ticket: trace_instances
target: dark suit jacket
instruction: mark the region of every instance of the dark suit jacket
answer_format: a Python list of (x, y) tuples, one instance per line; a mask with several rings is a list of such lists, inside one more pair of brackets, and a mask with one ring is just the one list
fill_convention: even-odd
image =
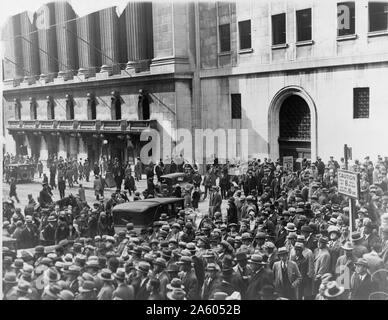
[(221, 212), (221, 208), (222, 200), (221, 195), (217, 192), (212, 195), (212, 197), (210, 205), (213, 206), (213, 213), (217, 212)]
[(375, 282), (372, 282), (371, 277), (369, 273), (365, 276), (364, 280), (362, 282), (358, 274), (354, 273), (351, 279), (351, 300), (368, 300), (371, 293), (377, 291), (377, 286)]
[(135, 300), (147, 300), (149, 296), (149, 291), (148, 293), (146, 289), (146, 285), (150, 279), (147, 277), (143, 284), (142, 286), (141, 283), (141, 278), (138, 277), (134, 279), (132, 284), (134, 288), (135, 292)]
[(274, 283), (273, 278), (273, 274), (270, 269), (263, 268), (262, 269), (252, 275), (251, 279), (250, 279), (246, 294), (246, 299), (249, 300), (259, 300), (260, 296), (259, 293), (264, 285), (273, 285)]
[(221, 280), (218, 275), (214, 278), (208, 283), (210, 277), (206, 276), (202, 287), (201, 290), (201, 299), (204, 300), (208, 300), (219, 286), (220, 286), (221, 282)]
[(181, 278), (184, 289), (186, 292), (186, 298), (189, 300), (198, 300), (199, 298), (199, 294), (198, 281), (196, 276), (194, 270), (190, 270), (192, 271), (186, 272), (188, 273)]

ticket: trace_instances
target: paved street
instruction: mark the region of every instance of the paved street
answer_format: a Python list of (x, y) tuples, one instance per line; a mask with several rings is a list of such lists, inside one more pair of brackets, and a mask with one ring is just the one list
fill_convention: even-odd
[[(38, 175), (35, 175), (35, 181), (31, 183), (23, 183), (17, 184), (17, 193), (20, 200), (20, 204), (16, 204), (17, 207), (23, 208), (27, 205), (28, 201), (27, 195), (32, 194), (36, 202), (37, 198), (42, 188), (42, 179), (39, 179)], [(90, 206), (95, 200), (93, 185), (93, 179), (92, 175), (89, 182), (83, 181), (81, 182), (85, 188), (86, 200)], [(206, 200), (199, 203), (199, 211), (200, 213), (197, 217), (197, 223), (201, 219), (203, 213), (208, 212), (208, 207), (209, 203), (208, 198)], [(70, 193), (77, 194), (79, 185), (75, 184), (73, 188), (69, 188), (67, 183), (65, 193), (67, 197)], [(140, 192), (144, 191), (146, 188), (146, 181), (144, 176), (142, 181), (136, 183), (137, 190)], [(7, 199), (9, 194), (9, 184), (4, 183), (2, 192), (3, 200)], [(106, 188), (104, 194), (107, 201), (112, 193), (115, 192), (116, 188)], [(54, 196), (53, 200), (55, 201), (59, 200), (59, 193), (58, 189), (54, 189), (53, 192)], [(224, 200), (222, 206), (222, 210), (223, 214), (225, 214), (227, 202), (228, 201)], [(129, 200), (133, 201), (133, 193)]]

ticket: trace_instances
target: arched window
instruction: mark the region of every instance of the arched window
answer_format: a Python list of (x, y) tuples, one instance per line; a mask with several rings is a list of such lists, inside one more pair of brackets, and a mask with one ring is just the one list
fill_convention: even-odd
[(96, 95), (92, 93), (88, 93), (87, 96), (87, 114), (88, 120), (96, 120), (97, 116), (96, 115), (96, 108), (97, 104), (95, 96)]
[(15, 112), (15, 119), (17, 120), (21, 120), (21, 104), (19, 99), (15, 98), (14, 100)]
[(54, 120), (55, 118), (55, 106), (53, 97), (49, 96), (46, 97), (47, 101), (47, 116), (48, 120)]
[(111, 114), (112, 120), (121, 120), (121, 98), (119, 93), (115, 91), (111, 93)]
[(72, 96), (67, 94), (66, 97), (66, 119), (69, 120), (74, 120), (74, 101)]
[(37, 120), (37, 103), (35, 99), (36, 98), (31, 97), (29, 98), (30, 102), (30, 119), (33, 120)]

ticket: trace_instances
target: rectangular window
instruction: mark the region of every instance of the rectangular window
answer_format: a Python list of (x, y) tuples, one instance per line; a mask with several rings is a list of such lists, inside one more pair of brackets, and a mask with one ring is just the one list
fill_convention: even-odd
[(355, 33), (355, 2), (342, 2), (337, 4), (337, 29), (338, 31), (337, 36), (354, 35)]
[(370, 32), (379, 31), (384, 31), (388, 30), (388, 3), (386, 2), (370, 2), (369, 5), (369, 30)]
[(220, 48), (220, 52), (229, 52), (230, 50), (230, 24), (219, 25)]
[(354, 99), (353, 104), (353, 117), (354, 119), (363, 118), (369, 118), (369, 88), (354, 88), (353, 91), (353, 95)]
[(308, 9), (307, 9), (296, 11), (297, 34), (297, 41), (305, 41), (312, 40), (312, 23), (311, 8), (310, 8)]
[(16, 100), (15, 103), (15, 119), (17, 120), (21, 120), (21, 104), (19, 100)]
[(240, 49), (250, 49), (251, 47), (251, 20), (246, 20), (244, 21), (240, 21), (239, 24), (239, 29), (240, 45)]
[(33, 120), (37, 120), (37, 105), (36, 101), (32, 100), (34, 101), (31, 101), (30, 106), (30, 119)]
[(272, 44), (275, 45), (286, 44), (286, 15), (287, 14), (283, 13), (281, 14), (273, 15), (272, 18)]
[(54, 100), (50, 97), (47, 101), (47, 119), (50, 120), (54, 120), (55, 118), (55, 109)]
[(231, 94), (231, 105), (232, 119), (240, 119), (242, 118), (241, 107), (241, 94)]

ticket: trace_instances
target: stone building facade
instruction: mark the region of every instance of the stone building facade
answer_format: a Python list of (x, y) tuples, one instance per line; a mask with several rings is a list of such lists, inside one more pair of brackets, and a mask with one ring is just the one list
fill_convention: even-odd
[[(142, 144), (138, 138), (142, 127), (153, 127), (170, 137), (173, 145), (179, 141), (175, 128), (198, 129), (237, 129), (236, 154), (241, 157), (241, 145), (248, 143), (248, 157), (269, 157), (273, 159), (288, 155), (298, 158), (341, 157), (345, 143), (353, 147), (353, 158), (384, 153), (384, 142), (388, 137), (386, 125), (388, 97), (385, 93), (388, 81), (388, 3), (363, 0), (346, 2), (309, 0), (294, 0), (181, 3), (177, 2), (130, 3), (120, 16), (112, 7), (79, 19), (68, 5), (49, 4), (32, 18), (24, 13), (12, 18), (6, 29), (8, 35), (27, 34), (26, 38), (34, 45), (25, 45), (26, 40), (8, 43), (4, 67), (4, 105), (6, 133), (6, 151), (16, 151), (19, 144), (26, 144), (30, 153), (37, 154), (44, 158), (49, 153), (58, 153), (96, 159), (106, 148), (124, 159), (136, 157)], [(55, 32), (47, 26), (70, 18), (74, 30), (62, 35), (57, 26)], [(57, 46), (48, 46), (47, 38), (59, 41)], [(238, 132), (242, 129), (248, 130), (248, 140)], [(43, 50), (55, 58), (49, 60)], [(54, 118), (49, 112), (54, 108)]]

